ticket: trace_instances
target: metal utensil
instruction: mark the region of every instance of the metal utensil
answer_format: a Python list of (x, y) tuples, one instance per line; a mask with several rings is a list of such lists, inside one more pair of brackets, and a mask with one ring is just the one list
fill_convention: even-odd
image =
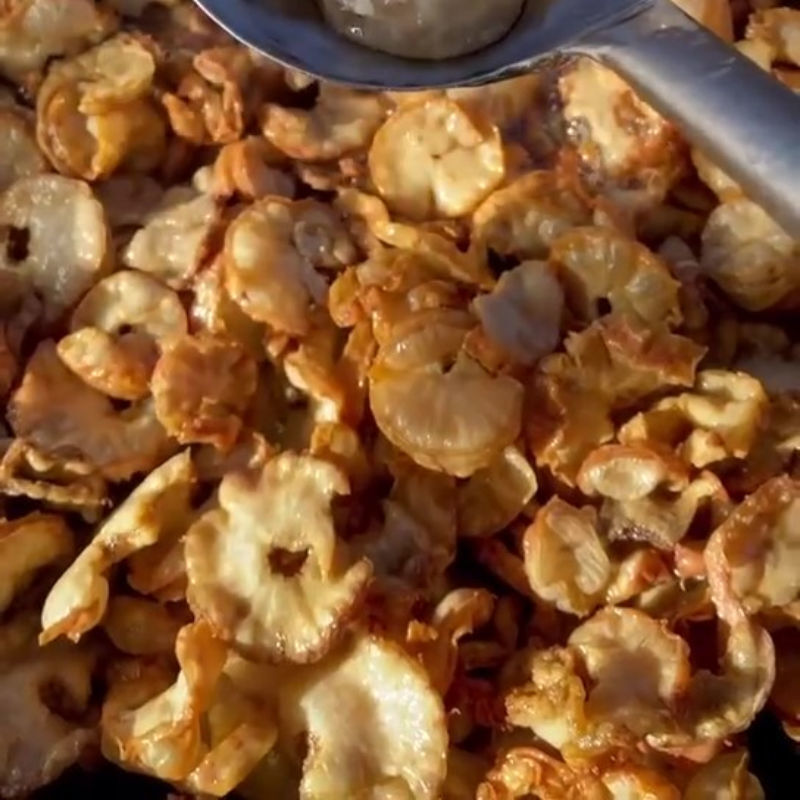
[(654, 107), (677, 124), (687, 138), (741, 185), (745, 193), (773, 216), (792, 235), (800, 238), (800, 98), (687, 16), (669, 0), (529, 0), (515, 28), (502, 41), (474, 54), (444, 61), (414, 61), (374, 51), (352, 42), (327, 27), (313, 0), (196, 0), (219, 24), (248, 45), (281, 62), (326, 79), (365, 88), (414, 89), (482, 84), (528, 72), (539, 62), (559, 54), (585, 54), (598, 59), (619, 73)]

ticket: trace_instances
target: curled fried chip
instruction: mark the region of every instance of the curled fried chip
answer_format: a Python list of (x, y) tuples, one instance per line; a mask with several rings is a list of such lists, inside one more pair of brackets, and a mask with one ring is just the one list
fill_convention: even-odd
[(47, 597), (42, 612), (42, 633), (39, 641), (44, 644), (64, 635), (75, 641), (98, 624), (105, 612), (109, 597), (108, 573), (112, 566), (122, 561), (137, 551), (154, 544), (175, 514), (184, 515), (188, 506), (188, 497), (193, 480), (193, 469), (188, 451), (175, 456), (149, 475), (98, 529), (93, 539), (56, 583)]
[[(424, 671), (412, 658), (391, 642), (373, 636), (361, 635), (322, 662), (288, 680), (279, 700), (282, 730), (289, 736), (305, 733), (308, 741), (313, 743), (305, 759), (299, 795), (302, 800), (330, 800), (343, 797), (374, 796), (412, 797), (418, 800), (437, 800), (446, 772), (447, 734), (441, 698), (432, 688)], [(349, 728), (349, 735), (341, 736), (345, 723)]]
[(564, 300), (563, 290), (552, 269), (545, 262), (527, 261), (502, 275), (491, 293), (479, 296), (474, 302), (475, 312), (487, 336), (515, 363), (529, 366), (555, 349), (559, 341)]
[(267, 198), (244, 210), (228, 229), (224, 249), (226, 287), (232, 298), (254, 320), (267, 323), (278, 331), (301, 336), (310, 330), (310, 309), (324, 302), (327, 291), (326, 281), (318, 269), (345, 266), (355, 255), (352, 244), (338, 217), (326, 206), (311, 200), (292, 202), (279, 198)]
[(740, 504), (709, 538), (704, 555), (712, 595), (721, 618), (732, 624), (741, 620), (744, 615), (787, 605), (798, 599), (800, 585), (795, 564), (797, 515), (800, 510), (800, 486), (785, 475), (766, 482)]
[(756, 204), (746, 199), (738, 199), (719, 206), (712, 212), (703, 231), (701, 265), (704, 273), (714, 281), (741, 307), (750, 311), (760, 311), (777, 304), (800, 286), (800, 251), (796, 242)]
[(288, 156), (299, 161), (329, 161), (367, 148), (386, 115), (387, 104), (380, 94), (357, 91), (325, 83), (321, 85), (316, 102), (310, 110), (283, 107), (272, 102), (263, 108), (260, 118), (262, 132), (268, 141)]
[(582, 616), (589, 614), (602, 603), (603, 593), (611, 577), (611, 563), (598, 534), (596, 514), (592, 508), (578, 509), (555, 497), (538, 511), (534, 523), (527, 529), (523, 540), (526, 573), (532, 589), (541, 598), (552, 603), (562, 611)]
[(638, 414), (620, 429), (619, 438), (628, 443), (644, 440), (659, 442), (678, 449), (679, 454), (693, 466), (702, 467), (729, 457), (740, 458), (747, 456), (761, 432), (768, 409), (768, 399), (760, 382), (747, 374), (720, 370), (706, 370), (698, 373), (695, 391), (659, 401), (649, 410)]
[(461, 350), (471, 320), (469, 316), (455, 311), (423, 311), (411, 316), (393, 330), (391, 338), (380, 348), (370, 374), (370, 405), (380, 430), (390, 441), (424, 467), (466, 477), (487, 466), (516, 438), (519, 428), (522, 388), (516, 381), (506, 376), (492, 376)]
[(72, 332), (58, 343), (58, 353), (64, 363), (92, 387), (112, 397), (128, 400), (140, 399), (148, 394), (150, 378), (160, 350), (169, 342), (185, 333), (187, 328), (186, 314), (177, 294), (149, 276), (140, 272), (122, 270), (97, 283), (86, 295), (73, 313), (71, 321)]
[(480, 128), (457, 103), (443, 98), (437, 98), (402, 107), (391, 116), (376, 133), (369, 155), (370, 173), (378, 191), (393, 211), (414, 220), (424, 220), (440, 216), (457, 217), (472, 212), (501, 182), (505, 173), (504, 155), (498, 130), (492, 126)]
[(32, 582), (36, 574), (45, 567), (65, 561), (72, 554), (74, 547), (73, 536), (62, 517), (34, 513), (13, 521), (4, 520), (0, 522), (0, 612), (5, 612), (11, 604), (15, 596)]
[(289, 174), (276, 168), (275, 161), (270, 145), (264, 140), (258, 137), (248, 137), (240, 141), (226, 145), (221, 150), (213, 166), (212, 184), (211, 191), (214, 196), (225, 198), (237, 196), (250, 200), (259, 199), (268, 196), (283, 196), (291, 199), (295, 193), (295, 182)]
[(123, 255), (123, 260), (127, 266), (149, 273), (174, 289), (185, 289), (201, 265), (208, 252), (210, 240), (219, 220), (219, 209), (214, 199), (206, 195), (188, 195), (180, 189), (164, 196), (161, 207), (148, 216), (145, 224), (134, 236)]
[(151, 401), (145, 400), (120, 412), (116, 411), (108, 398), (88, 386), (63, 365), (52, 342), (41, 343), (29, 361), (21, 384), (11, 399), (8, 412), (9, 420), (17, 436), (31, 444), (46, 456), (74, 458), (78, 456), (105, 477), (114, 480), (123, 480), (140, 471), (153, 468), (170, 447), (166, 433), (156, 418)]
[(569, 644), (579, 652), (587, 675), (595, 683), (588, 695), (586, 710), (589, 717), (615, 723), (641, 737), (664, 728), (670, 719), (674, 702), (688, 689), (690, 678), (689, 647), (683, 639), (669, 631), (662, 622), (654, 620), (642, 612), (626, 608), (604, 608), (570, 635)]
[(151, 382), (156, 415), (169, 434), (182, 444), (197, 443), (210, 443), (223, 450), (231, 449), (242, 428), (242, 416), (256, 388), (256, 366), (240, 345), (230, 340), (205, 336), (197, 337), (187, 335), (170, 342), (156, 365)]
[(546, 257), (552, 244), (564, 233), (572, 228), (588, 224), (591, 220), (591, 211), (583, 196), (552, 172), (538, 171), (524, 175), (490, 195), (476, 210), (473, 215), (474, 235), (483, 241), (496, 253), (506, 256), (512, 255), (522, 259), (533, 259)]
[(699, 769), (692, 777), (685, 791), (684, 800), (764, 800), (765, 794), (758, 779), (748, 771), (748, 754), (742, 750), (720, 755)]
[(0, 197), (0, 268), (21, 273), (44, 301), (45, 313), (50, 320), (57, 318), (87, 290), (105, 267), (108, 250), (108, 232), (102, 207), (85, 183), (54, 175), (41, 175), (23, 178), (12, 185)]
[(562, 749), (579, 739), (587, 733), (589, 726), (585, 711), (586, 691), (579, 673), (579, 658), (572, 649), (552, 647), (534, 654), (530, 664), (530, 673), (525, 684), (513, 689), (506, 695), (505, 704), (509, 720), (515, 725), (529, 728), (540, 738), (556, 749)]
[(522, 452), (516, 446), (509, 446), (488, 466), (476, 472), (458, 488), (458, 535), (470, 537), (489, 536), (501, 530), (513, 521), (523, 510), (535, 494), (538, 488), (536, 473)]
[(478, 789), (477, 800), (518, 800), (532, 795), (545, 800), (609, 800), (609, 795), (603, 784), (588, 771), (573, 770), (566, 764), (547, 755), (542, 751), (532, 747), (517, 747), (504, 753)]
[(179, 615), (164, 605), (151, 600), (130, 596), (116, 595), (110, 598), (102, 627), (116, 648), (126, 654), (140, 656), (170, 653), (174, 651), (176, 638), (184, 622)]
[(186, 538), (186, 557), (189, 582), (188, 599), (197, 616), (210, 620), (223, 638), (245, 654), (264, 660), (315, 661), (329, 649), (357, 609), (371, 571), (368, 561), (350, 561), (341, 542), (336, 541), (330, 508), (334, 496), (349, 493), (348, 480), (334, 465), (315, 458), (286, 452), (268, 461), (259, 475), (230, 473), (223, 479), (219, 493), (220, 508), (207, 513), (191, 527)]
[[(63, 771), (77, 762), (91, 750), (96, 741), (96, 734), (91, 719), (92, 675), (97, 658), (96, 650), (84, 647), (76, 648), (60, 643), (37, 649), (35, 642), (35, 630), (16, 618), (3, 624), (0, 634), (4, 656), (0, 665), (0, 750), (3, 754), (4, 766), (0, 778), (0, 796), (7, 798), (27, 797), (39, 788), (56, 780)], [(16, 648), (10, 649), (10, 640), (15, 640)]]
[(565, 234), (554, 242), (550, 257), (565, 285), (568, 305), (578, 318), (588, 322), (600, 316), (598, 309), (601, 301), (605, 301), (613, 311), (637, 316), (653, 325), (677, 323), (681, 321), (678, 293), (679, 286), (660, 259), (642, 245), (609, 228), (581, 228)]
[(90, 0), (8, 0), (0, 11), (0, 72), (11, 81), (21, 81), (44, 66), (51, 57), (79, 51), (88, 45), (101, 40), (113, 30), (115, 23), (114, 16)]
[(186, 626), (178, 633), (175, 650), (181, 672), (175, 682), (161, 693), (145, 698), (144, 704), (135, 703), (135, 695), (146, 692), (147, 686), (138, 686), (135, 676), (127, 687), (124, 681), (118, 686), (113, 686), (104, 704), (101, 724), (103, 753), (108, 758), (123, 765), (164, 779), (176, 781), (186, 778), (200, 762), (204, 753), (204, 744), (201, 737), (201, 716), (211, 705), (214, 690), (224, 667), (226, 652), (221, 642), (215, 639), (210, 625), (201, 621)]

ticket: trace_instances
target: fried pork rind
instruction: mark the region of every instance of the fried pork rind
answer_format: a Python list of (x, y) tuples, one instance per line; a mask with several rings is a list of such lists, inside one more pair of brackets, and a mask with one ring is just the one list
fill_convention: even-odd
[(187, 316), (178, 295), (158, 281), (140, 272), (123, 270), (103, 279), (90, 290), (72, 314), (71, 333), (58, 342), (58, 353), (62, 361), (89, 385), (106, 395), (125, 400), (139, 400), (149, 394), (149, 381), (160, 350), (171, 341), (187, 332)]
[(673, 182), (680, 176), (684, 166), (683, 145), (674, 127), (636, 96), (631, 88), (609, 68), (589, 58), (581, 58), (558, 80), (570, 140), (574, 142), (582, 159), (597, 179), (622, 186), (629, 185), (644, 190), (646, 205), (651, 206), (660, 202)]
[(93, 196), (88, 186), (82, 182), (54, 175), (40, 175), (19, 179), (0, 196), (0, 269), (18, 273), (38, 293), (44, 304), (45, 316), (50, 320), (56, 319), (84, 293), (104, 270), (108, 253), (109, 235), (102, 206)]
[(277, 167), (282, 165), (275, 155), (273, 148), (263, 138), (252, 136), (227, 145), (221, 149), (213, 166), (211, 192), (215, 197), (228, 198), (236, 196), (249, 200), (260, 199), (269, 196), (282, 196), (290, 199), (295, 195), (296, 183), (292, 176)]
[(716, 283), (741, 307), (749, 311), (760, 311), (778, 304), (800, 287), (800, 246), (757, 205), (746, 199), (737, 199), (719, 206), (711, 213), (703, 232), (701, 265), (704, 273)]
[(361, 634), (317, 665), (289, 677), (279, 699), (282, 736), (292, 739), (303, 733), (311, 745), (304, 762), (299, 794), (301, 800), (337, 800), (344, 797), (390, 797), (437, 800), (446, 774), (447, 732), (442, 702), (421, 666), (396, 645), (378, 637)]
[(253, 111), (251, 93), (258, 83), (253, 55), (245, 48), (233, 43), (204, 50), (195, 55), (192, 61), (193, 68), (182, 75), (174, 92), (167, 92), (161, 98), (173, 130), (178, 136), (195, 145), (229, 144), (241, 139)]
[(91, 749), (96, 740), (96, 732), (91, 721), (90, 700), (93, 673), (97, 654), (93, 649), (60, 643), (37, 649), (35, 642), (36, 630), (35, 619), (22, 614), (4, 623), (0, 631), (4, 654), (0, 662), (0, 751), (3, 755), (3, 769), (0, 775), (0, 797), (12, 799), (28, 796), (37, 789), (56, 780), (63, 771), (74, 764)]
[(22, 440), (13, 440), (0, 461), (0, 493), (10, 497), (24, 497), (56, 510), (74, 511), (81, 514), (88, 522), (96, 522), (108, 502), (106, 483), (93, 466), (78, 458), (66, 459), (49, 457)]
[(123, 255), (123, 261), (128, 266), (150, 274), (177, 291), (187, 288), (209, 253), (211, 238), (220, 220), (220, 210), (215, 200), (207, 195), (198, 195), (180, 188), (166, 194), (162, 200), (161, 207), (148, 216), (145, 224), (134, 236)]
[(185, 621), (181, 619), (183, 615), (171, 610), (165, 605), (152, 600), (134, 596), (116, 595), (110, 598), (106, 614), (102, 624), (103, 629), (116, 648), (123, 653), (135, 656), (144, 656), (173, 653), (177, 636)]
[(287, 660), (301, 663), (317, 660), (330, 649), (357, 610), (372, 569), (367, 561), (351, 562), (342, 543), (336, 540), (330, 507), (335, 496), (349, 493), (346, 476), (330, 463), (315, 458), (286, 452), (268, 461), (260, 475), (230, 473), (223, 479), (219, 492), (220, 508), (209, 512), (194, 524), (186, 535), (186, 561), (189, 580), (188, 599), (196, 615), (212, 622), (219, 634), (245, 655), (260, 660)]
[(555, 172), (537, 171), (526, 174), (491, 194), (475, 211), (473, 217), (474, 235), (499, 255), (529, 259), (545, 258), (557, 238), (572, 228), (589, 224), (593, 216), (586, 199)]
[(34, 513), (15, 520), (0, 520), (0, 613), (6, 611), (18, 593), (28, 587), (43, 568), (65, 562), (73, 553), (74, 545), (72, 533), (62, 517)]
[(42, 611), (42, 633), (39, 641), (44, 644), (64, 635), (75, 642), (99, 623), (105, 612), (109, 597), (108, 571), (115, 565), (138, 551), (155, 544), (175, 515), (186, 515), (194, 476), (190, 455), (187, 451), (173, 457), (149, 475), (98, 529), (92, 540), (60, 578), (49, 593)]
[(167, 435), (155, 416), (152, 401), (144, 400), (122, 411), (116, 411), (109, 399), (87, 385), (64, 366), (52, 341), (43, 341), (29, 361), (21, 384), (12, 397), (8, 409), (8, 419), (17, 437), (31, 445), (47, 457), (80, 459), (110, 480), (123, 480), (139, 472), (154, 468), (170, 447)]
[(464, 340), (473, 323), (469, 315), (456, 311), (436, 310), (417, 312), (393, 329), (391, 338), (380, 347), (370, 374), (370, 405), (381, 432), (396, 446), (424, 467), (445, 472), (458, 477), (468, 477), (479, 469), (486, 467), (518, 436), (523, 390), (516, 380), (506, 376), (493, 376), (462, 351)]
[(552, 498), (537, 514), (534, 522), (526, 531), (523, 540), (526, 575), (535, 594), (564, 612), (582, 616), (588, 615), (603, 602), (604, 591), (612, 576), (612, 565), (598, 534), (596, 512), (591, 508), (578, 509), (557, 498)]
[(236, 342), (220, 338), (187, 335), (168, 343), (155, 368), (151, 382), (156, 414), (166, 431), (181, 444), (210, 443), (223, 450), (229, 450), (236, 441), (243, 426), (242, 417), (256, 388), (256, 364)]
[(800, 594), (800, 579), (794, 558), (797, 550), (798, 515), (800, 511), (800, 485), (788, 477), (784, 476), (769, 480), (743, 501), (711, 535), (704, 553), (709, 583), (720, 617), (733, 624), (741, 620), (742, 616), (787, 606), (795, 602)]
[(748, 754), (744, 751), (735, 751), (719, 755), (698, 770), (687, 785), (684, 795), (684, 800), (765, 800), (764, 792), (757, 778), (748, 771)]
[(503, 273), (491, 293), (478, 296), (474, 302), (474, 309), (485, 333), (494, 344), (514, 363), (529, 366), (555, 350), (560, 339), (562, 315), (564, 304), (564, 293), (553, 269), (544, 262), (526, 261), (513, 269)]
[(327, 206), (312, 200), (293, 202), (271, 196), (250, 206), (230, 225), (226, 236), (224, 254), (226, 287), (231, 297), (254, 320), (268, 324), (278, 332), (294, 335), (304, 335), (310, 331), (312, 309), (325, 303), (328, 284), (319, 269), (333, 269), (345, 266), (355, 259), (355, 250), (346, 231), (337, 215)]
[(690, 679), (689, 646), (682, 638), (670, 632), (664, 623), (653, 619), (642, 612), (627, 608), (604, 608), (575, 630), (569, 638), (569, 645), (580, 653), (582, 665), (593, 685), (587, 696), (586, 712), (589, 719), (612, 723), (642, 737), (664, 729), (670, 725), (675, 702), (688, 690)]
[(392, 211), (414, 220), (423, 220), (438, 217), (456, 217), (471, 213), (501, 182), (505, 173), (504, 154), (498, 130), (492, 126), (480, 126), (455, 102), (441, 97), (402, 107), (395, 112), (375, 135), (369, 155), (370, 172), (375, 186)]
[(36, 175), (47, 171), (48, 165), (36, 142), (35, 129), (30, 118), (23, 109), (12, 106), (0, 109), (0, 139), (3, 143), (3, 148), (0, 154), (0, 192), (4, 191), (19, 179)]
[(458, 532), (460, 536), (473, 537), (489, 536), (500, 531), (512, 522), (523, 510), (535, 495), (538, 488), (536, 473), (523, 453), (515, 446), (509, 446), (488, 466), (475, 472), (467, 481), (459, 486), (457, 492), (458, 514)]
[(328, 161), (366, 149), (386, 117), (388, 104), (380, 94), (372, 92), (362, 92), (329, 84), (321, 84), (316, 102), (310, 110), (283, 107), (273, 103), (266, 104), (261, 112), (260, 121), (263, 134), (269, 142), (289, 157), (303, 162)]
[(764, 429), (769, 403), (761, 383), (745, 373), (716, 370), (705, 370), (698, 373), (695, 391), (659, 400), (652, 408), (637, 415), (620, 428), (619, 439), (628, 444), (645, 440), (661, 443), (674, 448), (688, 463), (700, 468), (731, 457), (740, 459), (746, 457)]
[(673, 279), (664, 263), (643, 245), (610, 228), (580, 228), (565, 234), (553, 243), (550, 259), (565, 287), (568, 306), (579, 319), (588, 322), (600, 316), (599, 304), (604, 300), (614, 312), (635, 316), (654, 326), (664, 323), (673, 324), (682, 321), (678, 297), (679, 283)]
[(703, 349), (689, 339), (671, 334), (662, 329), (652, 329), (634, 318), (611, 316), (598, 320), (582, 333), (569, 335), (565, 342), (566, 353), (552, 355), (542, 360), (528, 383), (524, 419), (526, 438), (539, 466), (548, 467), (563, 481), (572, 484), (584, 459), (597, 447), (613, 438), (614, 430), (610, 416), (611, 412), (628, 408), (653, 393), (670, 386), (691, 386), (694, 382), (696, 366), (703, 354)]
[(9, 0), (3, 4), (0, 14), (0, 74), (13, 81), (23, 81), (42, 68), (51, 57), (78, 52), (88, 45), (104, 38), (113, 30), (115, 23), (114, 17), (91, 0)]
[(532, 747), (517, 747), (503, 754), (478, 789), (477, 800), (515, 800), (531, 796), (546, 800), (612, 800), (602, 782), (588, 771), (573, 769), (566, 764), (547, 755), (542, 751)]

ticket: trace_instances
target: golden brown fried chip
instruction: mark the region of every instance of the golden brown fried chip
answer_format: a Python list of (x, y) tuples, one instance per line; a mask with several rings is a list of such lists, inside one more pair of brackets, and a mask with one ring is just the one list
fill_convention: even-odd
[(764, 792), (758, 779), (748, 771), (748, 754), (742, 750), (720, 755), (698, 770), (692, 777), (685, 791), (684, 800), (764, 800)]
[(349, 493), (346, 476), (330, 463), (285, 451), (268, 462), (258, 474), (232, 473), (224, 478), (219, 491), (220, 508), (207, 513), (194, 524), (186, 536), (186, 558), (189, 581), (188, 599), (196, 615), (213, 623), (220, 635), (243, 653), (262, 660), (314, 661), (330, 649), (357, 610), (372, 569), (366, 560), (354, 562), (346, 555), (344, 544), (336, 539), (330, 505), (335, 496)]
[(175, 646), (176, 638), (185, 621), (184, 615), (172, 610), (165, 605), (148, 599), (122, 595), (115, 595), (110, 598), (106, 614), (102, 624), (103, 629), (116, 648), (123, 653), (135, 656), (144, 656), (173, 653)]
[(155, 544), (164, 529), (173, 522), (174, 515), (186, 516), (190, 492), (194, 477), (190, 454), (186, 451), (169, 460), (147, 477), (98, 529), (92, 540), (52, 588), (42, 610), (42, 633), (39, 640), (43, 645), (65, 634), (75, 642), (100, 622), (105, 612), (109, 597), (108, 571), (137, 551)]

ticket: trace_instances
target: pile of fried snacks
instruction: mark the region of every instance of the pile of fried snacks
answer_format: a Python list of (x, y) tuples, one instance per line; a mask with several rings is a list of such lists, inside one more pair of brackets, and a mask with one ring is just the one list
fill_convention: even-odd
[[(326, 85), (256, 56), (218, 30), (189, 0), (4, 0), (0, 12), (0, 385), (5, 404), (0, 469), (0, 799), (25, 798), (66, 771), (109, 763), (167, 782), (175, 797), (277, 800), (761, 800), (765, 793), (748, 768), (745, 732), (763, 708), (800, 742), (800, 343), (800, 245), (613, 73), (586, 59), (481, 89), (379, 94)], [(759, 0), (679, 0), (682, 6), (787, 85), (800, 89), (800, 11)]]

